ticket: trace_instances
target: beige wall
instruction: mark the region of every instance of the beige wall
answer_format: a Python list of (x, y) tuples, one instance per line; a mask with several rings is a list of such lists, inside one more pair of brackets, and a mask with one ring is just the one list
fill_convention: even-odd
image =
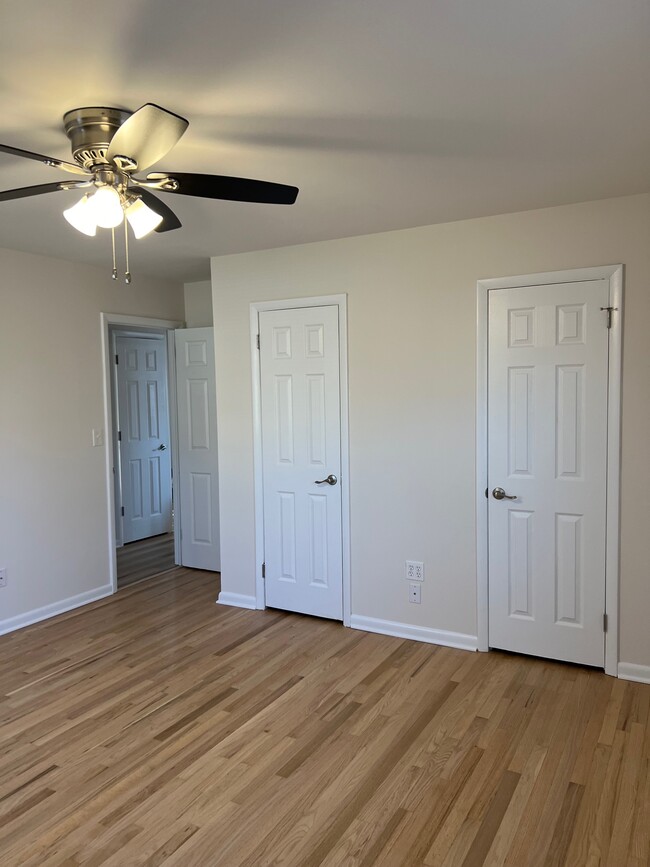
[(213, 325), (212, 301), (211, 282), (209, 280), (189, 283), (184, 283), (184, 294), (185, 320), (187, 328), (200, 327), (208, 327)]
[(104, 449), (91, 447), (91, 429), (103, 427), (103, 383), (100, 328), (100, 311), (183, 320), (183, 287), (136, 276), (130, 286), (111, 281), (109, 270), (0, 249), (0, 565), (8, 568), (8, 586), (0, 590), (0, 629), (9, 627), (11, 619), (96, 589), (108, 584), (107, 505)]
[[(255, 594), (251, 384), (249, 348), (249, 302), (345, 292), (349, 297), (350, 482), (353, 614), (476, 635), (475, 547), (475, 288), (477, 279), (615, 263), (626, 264), (624, 343), (621, 598), (621, 661), (650, 665), (650, 531), (648, 444), (650, 440), (650, 195), (641, 195), (212, 259), (212, 276), (217, 362), (223, 588), (231, 593)], [(406, 558), (426, 561), (426, 576), (420, 607), (408, 604), (402, 564)]]

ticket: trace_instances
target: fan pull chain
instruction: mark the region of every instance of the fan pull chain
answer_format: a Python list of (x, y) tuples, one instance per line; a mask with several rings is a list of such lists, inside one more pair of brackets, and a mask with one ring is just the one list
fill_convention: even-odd
[(113, 261), (112, 276), (111, 274), (113, 280), (117, 280), (116, 256), (115, 235), (115, 229), (113, 228), (111, 229), (112, 241), (112, 263)]
[(128, 232), (128, 228), (127, 221), (125, 218), (124, 222), (125, 244), (125, 284), (131, 284), (131, 274), (129, 268), (129, 255)]

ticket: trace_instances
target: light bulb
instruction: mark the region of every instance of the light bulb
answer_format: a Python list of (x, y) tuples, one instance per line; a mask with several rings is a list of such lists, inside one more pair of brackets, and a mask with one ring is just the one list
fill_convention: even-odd
[(109, 186), (99, 187), (90, 200), (93, 216), (97, 225), (104, 228), (114, 228), (122, 223), (124, 216), (120, 196), (116, 189)]
[(163, 217), (154, 211), (143, 202), (139, 197), (126, 209), (126, 216), (136, 238), (139, 239), (145, 236), (155, 229), (162, 221)]
[(96, 235), (97, 224), (94, 215), (88, 196), (84, 195), (74, 206), (64, 211), (63, 214), (66, 220), (75, 228), (79, 231), (87, 235), (92, 236)]

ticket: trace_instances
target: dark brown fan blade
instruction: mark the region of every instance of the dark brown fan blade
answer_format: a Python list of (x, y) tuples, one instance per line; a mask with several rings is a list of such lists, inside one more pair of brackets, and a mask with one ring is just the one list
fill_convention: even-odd
[(178, 190), (160, 190), (164, 192), (172, 192), (183, 195), (245, 202), (279, 204), (294, 204), (299, 191), (297, 187), (281, 184), (250, 179), (213, 175), (189, 173), (166, 173), (157, 172), (147, 175), (147, 181), (155, 181), (168, 177), (178, 182)]
[(163, 217), (163, 221), (154, 229), (158, 233), (166, 232), (175, 229), (180, 228), (182, 224), (174, 212), (163, 202), (156, 196), (148, 190), (144, 188), (138, 188), (137, 193), (145, 204), (156, 213)]
[(33, 186), (4, 191), (0, 191), (0, 201), (5, 201), (34, 196), (56, 191), (83, 188), (91, 185), (90, 183), (80, 182), (59, 181), (47, 184)]
[(87, 175), (88, 173), (81, 166), (33, 152), (13, 147), (8, 145), (0, 144), (0, 152), (4, 152), (13, 155), (33, 160), (38, 161), (52, 167), (59, 168), (64, 171), (80, 175)]

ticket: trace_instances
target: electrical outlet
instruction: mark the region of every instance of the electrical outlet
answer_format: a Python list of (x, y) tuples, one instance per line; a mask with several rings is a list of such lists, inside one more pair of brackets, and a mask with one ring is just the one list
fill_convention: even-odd
[(6, 568), (2, 568), (1, 570), (0, 568), (0, 587), (6, 587), (7, 585), (7, 570)]
[(405, 576), (408, 581), (424, 581), (424, 563), (420, 561), (407, 561), (405, 563)]
[(409, 583), (409, 603), (421, 604), (421, 585), (418, 583)]

